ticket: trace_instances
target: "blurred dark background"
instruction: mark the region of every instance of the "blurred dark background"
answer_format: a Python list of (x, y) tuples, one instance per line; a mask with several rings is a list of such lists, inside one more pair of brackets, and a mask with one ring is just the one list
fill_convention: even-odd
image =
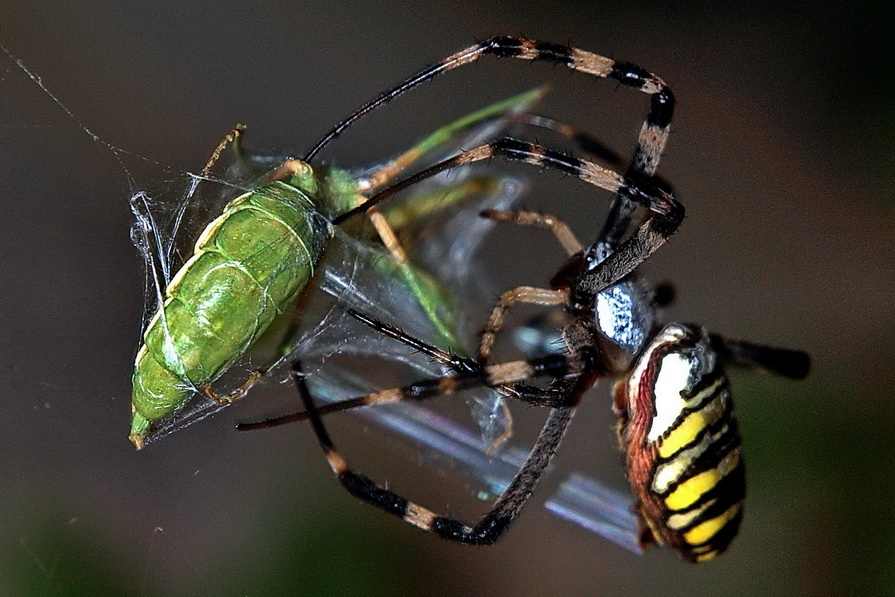
[[(388, 86), (480, 38), (513, 33), (576, 46), (639, 64), (665, 78), (679, 99), (673, 135), (661, 169), (689, 210), (684, 227), (646, 268), (652, 278), (673, 280), (679, 296), (671, 315), (740, 337), (811, 351), (815, 370), (803, 384), (737, 372), (733, 380), (747, 450), (750, 494), (742, 535), (727, 555), (704, 566), (692, 567), (660, 549), (638, 558), (532, 505), (498, 546), (479, 549), (456, 546), (412, 530), (348, 498), (324, 466), (308, 430), (295, 428), (262, 434), (236, 434), (231, 427), (243, 404), (135, 454), (127, 441), (130, 374), (142, 307), (142, 265), (129, 240), (128, 172), (139, 188), (165, 172), (133, 158), (125, 169), (42, 92), (8, 57), (0, 56), (0, 383), (0, 594), (458, 594), (663, 594), (792, 595), (893, 593), (895, 566), (893, 358), (895, 112), (894, 13), (882, 3), (851, 3), (846, 14), (830, 12), (823, 4), (579, 2), (443, 2), (433, 3), (206, 3), (0, 2), (0, 42), (30, 67), (77, 118), (104, 141), (177, 168), (197, 171), (224, 131), (238, 122), (248, 123), (252, 148), (299, 154), (338, 120)], [(443, 122), (549, 79), (553, 87), (546, 108), (629, 153), (647, 102), (638, 94), (542, 65), (489, 60), (434, 82), (355, 129), (326, 155), (346, 165), (380, 161)], [(604, 388), (582, 409), (558, 464), (620, 478)], [(560, 256), (540, 264), (541, 248), (494, 243), (491, 255), (519, 259), (506, 283), (544, 283)], [(439, 490), (451, 481), (420, 471), (412, 460), (395, 458), (385, 465), (415, 469), (434, 487), (400, 487), (438, 509), (452, 509)], [(574, 215), (585, 198), (527, 197), (525, 206)], [(378, 443), (355, 423), (356, 441)]]

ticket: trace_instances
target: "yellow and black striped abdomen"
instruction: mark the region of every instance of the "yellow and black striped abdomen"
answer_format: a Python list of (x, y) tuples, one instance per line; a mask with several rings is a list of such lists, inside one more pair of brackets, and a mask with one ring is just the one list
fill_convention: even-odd
[(638, 508), (655, 541), (675, 548), (685, 559), (698, 562), (712, 558), (726, 549), (739, 529), (745, 492), (745, 479), (740, 436), (733, 412), (727, 377), (705, 331), (698, 326), (670, 324), (660, 332), (638, 360), (625, 385), (622, 437), (630, 483), (638, 502)]

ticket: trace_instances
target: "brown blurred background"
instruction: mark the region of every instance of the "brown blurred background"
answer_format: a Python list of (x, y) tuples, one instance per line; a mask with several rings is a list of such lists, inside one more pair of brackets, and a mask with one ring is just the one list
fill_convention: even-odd
[[(646, 267), (652, 278), (675, 282), (679, 298), (670, 315), (737, 336), (811, 351), (815, 370), (803, 384), (739, 373), (733, 379), (748, 458), (751, 491), (742, 535), (724, 558), (696, 568), (661, 550), (637, 557), (546, 513), (538, 502), (494, 548), (464, 548), (418, 533), (348, 498), (329, 475), (306, 428), (242, 435), (231, 428), (242, 404), (136, 454), (126, 440), (130, 374), (142, 307), (142, 265), (129, 240), (128, 171), (140, 187), (164, 175), (160, 167), (130, 159), (126, 171), (5, 57), (0, 55), (0, 396), (0, 594), (459, 594), (661, 594), (792, 595), (892, 593), (895, 580), (895, 411), (891, 407), (895, 235), (893, 13), (878, 3), (851, 3), (848, 14), (828, 12), (819, 4), (798, 5), (570, 2), (436, 3), (204, 3), (0, 2), (0, 42), (32, 69), (79, 120), (106, 142), (178, 168), (197, 171), (223, 132), (238, 121), (248, 123), (253, 148), (299, 154), (345, 114), (410, 73), (480, 38), (513, 33), (576, 46), (643, 65), (668, 81), (679, 100), (673, 136), (661, 170), (688, 208), (688, 218), (678, 235)], [(436, 125), (548, 79), (553, 84), (546, 108), (629, 153), (646, 106), (642, 96), (543, 65), (490, 60), (445, 77), (359, 126), (327, 154), (343, 165), (368, 164), (393, 154)], [(558, 465), (620, 479), (604, 389), (582, 409)], [(560, 257), (541, 263), (542, 249), (494, 243), (488, 259), (532, 258), (515, 266), (506, 283), (544, 283)], [(458, 510), (439, 490), (451, 481), (424, 475), (410, 459), (393, 458), (377, 474), (405, 465), (436, 486), (400, 488), (439, 509)], [(525, 206), (575, 215), (587, 192), (565, 179), (569, 199), (539, 194), (525, 198)], [(379, 441), (347, 421), (336, 429), (362, 443)]]

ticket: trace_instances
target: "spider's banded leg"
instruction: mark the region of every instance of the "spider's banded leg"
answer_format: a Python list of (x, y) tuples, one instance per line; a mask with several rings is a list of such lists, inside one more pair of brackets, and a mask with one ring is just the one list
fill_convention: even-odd
[(434, 65), (410, 77), (360, 108), (339, 123), (310, 149), (304, 159), (308, 162), (326, 145), (342, 133), (355, 122), (377, 108), (428, 80), (459, 67), (473, 62), (485, 55), (492, 55), (498, 58), (514, 58), (531, 61), (538, 60), (549, 62), (600, 78), (609, 79), (651, 95), (649, 112), (641, 130), (632, 168), (649, 176), (653, 173), (668, 137), (668, 128), (674, 108), (674, 97), (667, 85), (656, 76), (633, 64), (617, 61), (583, 50), (566, 46), (515, 37), (504, 36), (490, 38), (451, 55)]
[[(540, 377), (562, 378), (572, 373), (568, 357), (561, 354), (551, 354), (536, 358), (482, 366), (475, 360), (450, 353), (409, 335), (399, 328), (384, 323), (377, 319), (349, 308), (349, 313), (360, 321), (378, 331), (407, 345), (452, 369), (452, 374), (420, 380), (402, 387), (388, 389), (322, 406), (316, 409), (320, 416), (367, 406), (399, 402), (407, 400), (420, 401), (484, 385), (506, 396), (537, 406), (555, 407), (568, 405), (568, 400), (554, 389), (544, 389), (520, 383), (525, 380)], [(246, 431), (273, 427), (308, 419), (308, 413), (303, 411), (257, 421), (236, 423), (237, 430)]]
[[(412, 148), (391, 161), (375, 170), (364, 178), (364, 192), (368, 195), (377, 191), (385, 184), (390, 182), (402, 171), (407, 169), (426, 155), (447, 145), (458, 133), (477, 125), (481, 126), (491, 120), (505, 119), (508, 125), (515, 126), (544, 128), (551, 131), (572, 142), (576, 148), (587, 156), (611, 168), (620, 169), (625, 167), (626, 161), (617, 153), (597, 139), (570, 125), (547, 116), (522, 111), (543, 95), (544, 89), (538, 88), (480, 110), (445, 126), (429, 135)], [(671, 186), (654, 176), (653, 181), (664, 188)], [(393, 216), (389, 213), (389, 224)], [(364, 196), (361, 202), (367, 200)]]
[(710, 335), (713, 349), (728, 363), (733, 365), (760, 369), (792, 379), (804, 379), (810, 371), (810, 356), (805, 352), (756, 344), (746, 341), (729, 338), (725, 336), (714, 333)]
[(571, 256), (582, 251), (583, 246), (565, 222), (550, 214), (519, 210), (499, 211), (501, 210), (484, 210), (479, 214), (483, 217), (513, 224), (545, 228), (550, 230), (567, 253)]
[(484, 545), (493, 543), (507, 527), (525, 503), (552, 458), (575, 409), (571, 407), (552, 410), (530, 455), (505, 492), (499, 497), (490, 510), (474, 528), (457, 520), (439, 515), (408, 500), (402, 496), (377, 484), (366, 476), (353, 472), (346, 461), (336, 449), (314, 404), (298, 361), (294, 365), (294, 380), (319, 443), (332, 470), (345, 488), (354, 496), (420, 529), (438, 534), (448, 539), (460, 542)]
[[(537, 377), (563, 378), (569, 371), (569, 363), (563, 355), (550, 355), (540, 358), (503, 363), (482, 367), (470, 359), (463, 366), (457, 366), (452, 374), (418, 380), (405, 386), (387, 389), (321, 406), (315, 409), (319, 416), (360, 408), (409, 401), (421, 401), (432, 398), (453, 395), (464, 390), (485, 386), (535, 406), (555, 407), (568, 405), (568, 400), (554, 391), (549, 391), (517, 382)], [(235, 423), (238, 431), (248, 431), (269, 428), (305, 420), (311, 417), (307, 411), (303, 411), (257, 421)]]
[[(384, 323), (374, 318), (349, 308), (349, 314), (376, 330), (453, 369), (455, 376), (465, 376), (471, 374), (479, 379), (481, 383), (497, 391), (503, 395), (537, 406), (559, 407), (572, 405), (568, 393), (563, 391), (564, 377), (580, 375), (583, 365), (580, 358), (576, 359), (563, 354), (549, 354), (538, 358), (484, 366), (475, 360), (450, 354), (404, 332), (399, 328)], [(521, 383), (522, 380), (546, 376), (552, 377), (554, 381), (549, 388), (541, 388)]]
[[(626, 159), (601, 141), (569, 124), (545, 115), (526, 112), (512, 116), (512, 121), (522, 126), (542, 128), (553, 132), (570, 141), (587, 159), (596, 160), (608, 167), (617, 170), (626, 169), (630, 178), (636, 178), (637, 174), (631, 170)], [(660, 177), (654, 174), (648, 178), (660, 188), (671, 188), (670, 184)]]
[[(631, 162), (625, 175), (628, 179), (640, 181), (654, 177), (669, 137), (670, 125), (674, 109), (674, 97), (669, 88), (662, 82), (662, 89), (657, 91), (652, 97), (650, 113), (641, 128)], [(607, 219), (598, 237), (598, 241), (613, 246), (617, 245), (628, 229), (638, 201), (625, 188), (617, 193), (610, 207)]]
[[(573, 142), (579, 151), (611, 168), (620, 169), (625, 165), (624, 158), (597, 139), (579, 130), (568, 124), (543, 115), (523, 113), (512, 118), (521, 125), (544, 128), (552, 131)], [(607, 219), (597, 242), (609, 243), (614, 246), (627, 229), (636, 204), (629, 201), (622, 195), (617, 194), (613, 199)], [(671, 185), (660, 177), (654, 175), (649, 178), (657, 188), (670, 189)], [(626, 177), (635, 178), (639, 175), (635, 169), (628, 167)], [(580, 251), (571, 251), (561, 238), (560, 241), (571, 255)], [(591, 249), (595, 251), (599, 245), (595, 244)], [(658, 158), (655, 159), (654, 166), (658, 165)], [(517, 221), (516, 223), (527, 224), (528, 222)], [(483, 213), (487, 218), (492, 216)], [(554, 231), (558, 238), (558, 233)]]
[[(481, 373), (473, 371), (463, 373), (421, 380), (399, 388), (392, 388), (316, 407), (315, 412), (319, 416), (375, 405), (392, 404), (403, 401), (419, 401), (429, 398), (448, 395), (470, 388), (482, 385)], [(309, 411), (301, 411), (273, 418), (251, 422), (237, 422), (236, 427), (240, 432), (274, 427), (281, 425), (305, 420), (311, 417)]]
[[(627, 169), (628, 163), (626, 159), (595, 137), (569, 124), (545, 115), (528, 112), (522, 112), (509, 117), (512, 124), (519, 127), (538, 128), (548, 130), (571, 142), (577, 151), (581, 152), (586, 159), (597, 161), (610, 168), (618, 170)], [(670, 188), (670, 183), (655, 175), (649, 178), (658, 186), (665, 188)]]
[(498, 157), (511, 161), (516, 161), (542, 168), (556, 170), (576, 177), (593, 186), (614, 192), (622, 190), (640, 204), (656, 214), (672, 217), (678, 212), (683, 213), (683, 207), (668, 193), (656, 187), (650, 182), (640, 183), (627, 179), (614, 171), (587, 160), (581, 159), (535, 144), (508, 137), (460, 153), (423, 170), (375, 194), (365, 203), (334, 218), (333, 223), (337, 225), (350, 218), (366, 211), (371, 207), (405, 189), (450, 168)]
[(529, 286), (519, 286), (502, 294), (498, 302), (495, 306), (482, 333), (479, 351), (479, 361), (483, 363), (488, 361), (497, 334), (503, 326), (506, 316), (513, 305), (517, 303), (534, 304), (544, 306), (554, 306), (565, 305), (568, 301), (568, 291), (538, 288)]

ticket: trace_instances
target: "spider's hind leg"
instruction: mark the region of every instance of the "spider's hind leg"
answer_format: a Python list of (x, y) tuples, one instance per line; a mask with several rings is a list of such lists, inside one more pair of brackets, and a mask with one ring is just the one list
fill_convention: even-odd
[[(508, 527), (527, 501), (552, 459), (576, 407), (570, 406), (552, 409), (530, 454), (508, 487), (474, 527), (450, 517), (439, 515), (378, 484), (364, 475), (354, 472), (335, 446), (326, 429), (308, 388), (300, 363), (296, 361), (293, 365), (293, 378), (319, 443), (333, 472), (350, 494), (424, 531), (432, 532), (452, 541), (480, 545), (492, 544)], [(584, 375), (563, 381), (567, 386), (561, 393), (578, 396), (590, 385), (591, 381), (583, 382)]]

